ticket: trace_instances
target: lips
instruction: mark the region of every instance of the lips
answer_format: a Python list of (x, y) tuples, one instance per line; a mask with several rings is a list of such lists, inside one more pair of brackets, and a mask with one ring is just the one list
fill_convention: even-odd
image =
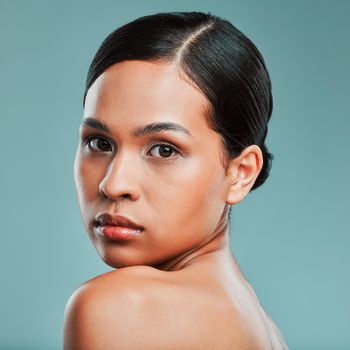
[(143, 230), (145, 228), (143, 226), (139, 225), (130, 219), (125, 216), (121, 215), (113, 215), (106, 213), (99, 215), (96, 220), (96, 226), (119, 226), (128, 228), (135, 229)]

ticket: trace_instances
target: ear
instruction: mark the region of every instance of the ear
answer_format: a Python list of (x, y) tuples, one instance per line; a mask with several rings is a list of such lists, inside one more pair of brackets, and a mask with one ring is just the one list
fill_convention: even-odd
[(226, 203), (230, 204), (234, 204), (238, 203), (244, 199), (244, 198), (249, 192), (253, 186), (262, 168), (263, 162), (263, 157), (261, 149), (256, 145), (250, 145), (243, 150), (239, 156), (231, 160), (229, 165), (228, 176), (228, 189), (226, 197)]

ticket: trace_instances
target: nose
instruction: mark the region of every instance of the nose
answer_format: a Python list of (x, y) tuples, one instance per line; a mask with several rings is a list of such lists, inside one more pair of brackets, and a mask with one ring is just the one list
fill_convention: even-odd
[(115, 200), (122, 198), (128, 198), (132, 200), (137, 200), (139, 196), (139, 191), (137, 187), (137, 179), (140, 175), (139, 171), (137, 171), (135, 161), (130, 157), (124, 156), (123, 158), (121, 154), (117, 154), (114, 158), (109, 165), (105, 176), (102, 180), (99, 185), (99, 192), (110, 199)]

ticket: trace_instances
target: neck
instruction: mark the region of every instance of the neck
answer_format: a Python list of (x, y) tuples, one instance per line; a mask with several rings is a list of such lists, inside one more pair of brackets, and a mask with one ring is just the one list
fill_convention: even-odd
[(192, 250), (184, 253), (175, 258), (154, 266), (156, 269), (167, 271), (177, 271), (182, 269), (189, 265), (195, 264), (205, 258), (212, 257), (220, 259), (218, 260), (227, 259), (231, 261), (235, 261), (230, 248), (229, 238), (228, 211), (230, 206), (226, 205), (215, 230), (208, 240), (204, 241), (201, 245), (196, 247)]

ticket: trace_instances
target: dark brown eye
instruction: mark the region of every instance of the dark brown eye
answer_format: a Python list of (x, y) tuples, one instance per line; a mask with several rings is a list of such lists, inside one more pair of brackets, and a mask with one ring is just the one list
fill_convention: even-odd
[(92, 137), (87, 140), (88, 147), (94, 152), (106, 152), (110, 151), (110, 146), (109, 142), (105, 139), (98, 137)]
[(170, 157), (173, 153), (177, 154), (179, 153), (175, 148), (168, 144), (157, 144), (152, 147), (151, 150), (154, 149), (158, 148), (158, 152), (157, 153), (161, 156), (155, 156), (158, 158), (170, 158)]

